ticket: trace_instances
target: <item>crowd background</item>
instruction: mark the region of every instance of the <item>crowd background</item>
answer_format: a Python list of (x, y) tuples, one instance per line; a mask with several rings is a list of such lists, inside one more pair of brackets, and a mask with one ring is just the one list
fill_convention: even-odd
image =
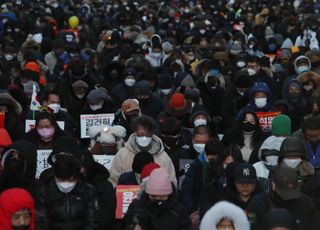
[[(318, 229), (320, 205), (320, 61), (320, 2), (316, 0), (219, 0), (215, 1), (199, 0), (147, 1), (87, 0), (1, 0), (0, 12), (0, 230), (124, 229), (128, 230), (185, 229), (240, 229), (280, 229), (287, 230)], [(117, 185), (139, 185), (140, 191), (122, 219), (115, 218)], [(79, 116), (111, 114), (112, 122), (106, 119), (87, 121), (86, 131)], [(95, 160), (97, 156), (114, 156), (110, 170)], [(51, 150), (46, 160), (39, 161), (39, 150)], [(40, 164), (46, 165), (45, 170), (39, 173)], [(30, 131), (30, 119), (35, 121)]]

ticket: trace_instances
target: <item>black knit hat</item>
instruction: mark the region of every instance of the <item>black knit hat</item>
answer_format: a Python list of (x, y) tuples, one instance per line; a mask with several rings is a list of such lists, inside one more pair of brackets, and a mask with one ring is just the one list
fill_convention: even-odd
[(267, 230), (272, 229), (278, 227), (283, 227), (289, 229), (293, 229), (294, 225), (293, 218), (292, 216), (287, 210), (283, 209), (272, 209), (272, 210), (268, 212), (265, 218), (264, 230)]
[(144, 151), (137, 153), (134, 158), (133, 161), (132, 165), (132, 169), (135, 173), (139, 173), (140, 174), (144, 166), (152, 162), (154, 162), (153, 156), (149, 153)]

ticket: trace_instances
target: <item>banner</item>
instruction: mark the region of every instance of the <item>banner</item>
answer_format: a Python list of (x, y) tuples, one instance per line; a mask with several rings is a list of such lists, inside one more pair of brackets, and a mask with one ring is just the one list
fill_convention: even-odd
[(94, 115), (80, 115), (80, 122), (81, 138), (89, 138), (88, 132), (89, 128), (95, 126), (99, 126), (112, 125), (114, 118), (114, 114), (98, 114)]
[(102, 165), (109, 170), (111, 169), (112, 163), (114, 159), (115, 156), (113, 155), (93, 155), (94, 160)]
[[(29, 119), (25, 120), (25, 131), (26, 133), (30, 131), (30, 130), (35, 128), (35, 120), (27, 120)], [(58, 126), (63, 130), (64, 130), (65, 124), (65, 122), (63, 121), (57, 121)]]
[(263, 132), (270, 132), (271, 130), (272, 122), (274, 118), (278, 115), (282, 114), (281, 113), (280, 111), (277, 111), (273, 112), (256, 112), (257, 118), (258, 116), (260, 126)]
[(36, 178), (38, 179), (41, 173), (46, 169), (50, 168), (51, 166), (49, 165), (47, 160), (49, 156), (52, 151), (52, 149), (47, 149), (45, 150), (37, 150), (37, 163), (36, 174)]
[(137, 195), (140, 190), (140, 186), (138, 185), (117, 185), (116, 188), (116, 197), (117, 201), (116, 214), (116, 219), (122, 219), (124, 216), (133, 200), (137, 197)]
[(182, 183), (185, 178), (185, 175), (190, 167), (191, 164), (193, 163), (194, 159), (179, 159), (179, 175), (180, 173), (180, 172), (184, 173), (180, 176), (179, 176), (178, 181), (179, 191), (181, 188)]

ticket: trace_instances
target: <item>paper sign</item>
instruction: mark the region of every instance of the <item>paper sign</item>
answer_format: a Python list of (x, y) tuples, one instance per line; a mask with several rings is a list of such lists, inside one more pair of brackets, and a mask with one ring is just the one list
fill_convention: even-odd
[(93, 115), (93, 114), (91, 115), (80, 115), (80, 124), (81, 134), (81, 138), (89, 138), (88, 132), (89, 128), (95, 126), (99, 126), (112, 125), (114, 118), (114, 114), (97, 114)]
[(117, 201), (116, 214), (116, 219), (122, 219), (124, 216), (133, 200), (137, 197), (137, 195), (140, 190), (140, 186), (138, 185), (117, 185), (116, 188), (116, 197)]
[(112, 163), (114, 159), (115, 156), (113, 155), (93, 155), (94, 160), (102, 165), (109, 170), (111, 169)]
[(191, 164), (193, 163), (194, 159), (179, 159), (179, 172), (184, 171), (183, 175), (180, 176), (178, 180), (179, 184), (179, 191), (181, 188), (182, 183), (185, 178), (185, 175), (190, 167)]
[(256, 112), (257, 118), (258, 116), (260, 126), (263, 132), (270, 132), (271, 130), (272, 122), (273, 120), (276, 116), (281, 114), (281, 112), (277, 111), (275, 112)]
[[(35, 128), (35, 120), (28, 120), (28, 118), (25, 122), (25, 131), (26, 133)], [(64, 130), (65, 124), (65, 122), (63, 121), (57, 121), (58, 126), (63, 130)]]
[(49, 156), (52, 151), (52, 149), (47, 149), (45, 150), (37, 150), (37, 163), (36, 174), (36, 178), (38, 179), (41, 173), (46, 169), (50, 168), (51, 166), (49, 165), (47, 160)]

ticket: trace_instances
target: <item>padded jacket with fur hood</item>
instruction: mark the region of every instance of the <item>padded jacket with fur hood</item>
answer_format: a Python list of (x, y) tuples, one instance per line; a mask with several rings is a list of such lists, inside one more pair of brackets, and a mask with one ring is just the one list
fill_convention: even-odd
[(216, 204), (211, 208), (207, 211), (202, 220), (200, 226), (200, 230), (216, 230), (217, 228), (217, 224), (224, 218), (230, 219), (233, 222), (235, 230), (250, 230), (250, 226), (244, 211), (240, 208), (233, 204), (225, 201), (221, 201)]
[[(115, 186), (117, 183), (119, 178), (122, 173), (132, 171), (132, 164), (134, 157), (138, 152), (143, 151), (139, 147), (136, 142), (136, 135), (132, 134), (129, 138), (124, 147), (119, 150), (115, 156), (110, 173), (111, 173), (111, 177), (109, 179), (111, 183)], [(175, 170), (174, 166), (168, 154), (164, 151), (164, 147), (162, 142), (160, 138), (153, 134), (152, 140), (151, 147), (148, 152), (153, 155), (155, 163), (159, 164), (161, 167), (165, 168), (170, 176), (171, 181), (176, 185), (177, 184)]]

